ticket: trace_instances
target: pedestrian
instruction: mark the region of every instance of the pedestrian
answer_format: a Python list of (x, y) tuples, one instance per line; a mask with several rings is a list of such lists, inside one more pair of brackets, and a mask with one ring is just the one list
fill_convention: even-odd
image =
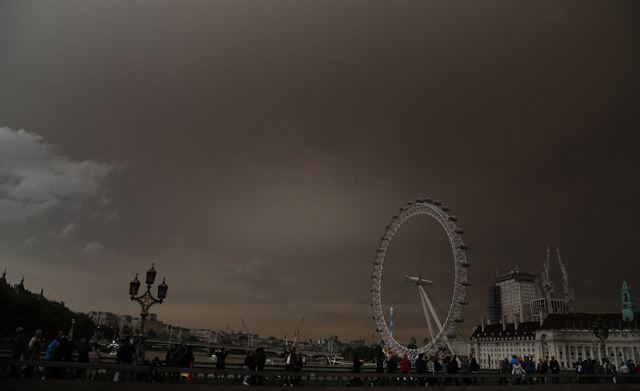
[[(116, 364), (120, 365), (131, 366), (133, 365), (134, 358), (136, 350), (132, 340), (130, 337), (126, 337), (121, 340), (118, 349), (116, 357)], [(129, 369), (125, 370), (117, 371), (114, 376), (114, 382), (123, 381), (129, 381), (133, 379), (134, 372)]]
[(409, 359), (407, 354), (404, 354), (400, 364), (400, 369), (401, 373), (406, 374), (407, 374), (410, 372), (411, 368), (411, 363)]
[(219, 369), (224, 370), (226, 367), (226, 359), (228, 355), (228, 353), (225, 349), (224, 347), (221, 347), (219, 351), (216, 352), (216, 369)]
[[(509, 360), (509, 359), (506, 358), (501, 361), (500, 368), (500, 370), (499, 370), (501, 374), (506, 375), (511, 374), (512, 370), (512, 365)], [(508, 377), (500, 377), (499, 380), (499, 385), (503, 384), (507, 385), (510, 383)]]
[(551, 374), (553, 375), (552, 380), (552, 384), (557, 384), (559, 383), (559, 379), (558, 375), (560, 371), (560, 365), (558, 361), (555, 357), (556, 356), (552, 356), (549, 365)]
[(162, 362), (158, 356), (154, 356), (154, 357), (151, 363), (151, 370), (149, 374), (148, 373), (147, 381), (154, 383), (162, 382), (162, 378), (161, 374), (160, 369), (162, 365)]
[(406, 383), (411, 384), (411, 377), (407, 376), (410, 372), (411, 368), (411, 363), (409, 359), (407, 354), (404, 354), (401, 360), (400, 365), (400, 372), (405, 375), (403, 378), (403, 382), (408, 382)]
[[(183, 368), (192, 368), (195, 358), (193, 352), (193, 348), (191, 345), (187, 345), (183, 343), (181, 347), (181, 355), (179, 359), (179, 366)], [(186, 374), (185, 379), (183, 379), (183, 382), (189, 384), (192, 382), (192, 373), (190, 370), (187, 372), (183, 372), (183, 374)]]
[[(459, 373), (466, 375), (470, 374), (469, 364), (469, 360), (467, 356), (460, 356), (458, 357), (459, 365)], [(463, 384), (466, 385), (470, 385), (471, 383), (471, 378), (470, 378), (466, 376), (461, 379)]]
[[(352, 360), (352, 373), (360, 373), (361, 371), (362, 362), (359, 357), (357, 353), (354, 353)], [(353, 377), (352, 379), (351, 377), (350, 385), (355, 386), (360, 386), (361, 384), (361, 378), (359, 377)]]
[(436, 356), (431, 355), (427, 363), (427, 373), (434, 375), (433, 377), (430, 376), (427, 380), (427, 386), (434, 385), (436, 385), (438, 380), (436, 376), (435, 375), (438, 371), (436, 364), (440, 365), (438, 364)]
[(524, 384), (526, 381), (526, 373), (520, 361), (517, 361), (515, 365), (512, 367), (512, 371), (511, 373), (515, 378), (516, 384)]
[[(444, 373), (444, 367), (440, 361), (437, 356), (434, 356), (434, 369), (436, 374), (439, 374)], [(436, 376), (434, 385), (440, 385), (441, 383), (440, 379), (437, 377)]]
[[(469, 369), (470, 373), (475, 374), (479, 373), (480, 367), (480, 366), (474, 356), (472, 356), (469, 362)], [(477, 379), (475, 376), (472, 380), (472, 384), (476, 385), (477, 383)]]
[[(304, 366), (304, 359), (302, 354), (298, 353), (296, 356), (296, 362), (295, 360), (294, 371), (296, 372), (301, 372)], [(294, 384), (299, 384), (301, 380), (301, 376), (295, 376), (294, 380)]]
[[(43, 331), (39, 328), (35, 333), (35, 334), (30, 340), (28, 346), (28, 350), (26, 354), (24, 354), (25, 358), (34, 361), (40, 360), (41, 356), (41, 352), (43, 344)], [(25, 368), (24, 377), (27, 378), (31, 378), (33, 374), (35, 367), (32, 365)]]
[[(171, 344), (165, 356), (165, 367), (176, 367), (176, 362), (178, 351), (178, 346), (174, 344)], [(165, 377), (169, 383), (176, 383), (179, 378), (179, 373), (171, 372), (165, 372)]]
[(293, 376), (290, 374), (293, 372), (297, 362), (297, 356), (295, 351), (295, 347), (289, 347), (285, 359), (285, 371), (288, 373), (284, 377), (284, 386), (293, 386)]
[(536, 372), (539, 376), (538, 377), (539, 382), (542, 384), (546, 384), (547, 382), (546, 375), (548, 374), (549, 370), (548, 363), (545, 357), (545, 359), (540, 358), (538, 364)]
[(622, 361), (622, 362), (619, 369), (620, 373), (620, 374), (625, 375), (629, 374), (630, 372), (629, 368), (626, 362)]
[[(382, 348), (380, 345), (376, 345), (374, 355), (375, 363), (376, 367), (375, 371), (378, 375), (384, 373), (384, 368), (386, 357)], [(373, 387), (374, 382), (377, 383), (382, 382), (383, 379), (378, 377), (379, 378), (372, 379), (370, 386)]]
[[(215, 366), (217, 370), (225, 370), (226, 368), (226, 359), (228, 355), (228, 353), (224, 347), (221, 347), (215, 351), (216, 362), (216, 366)], [(216, 379), (217, 383), (220, 379), (226, 379), (226, 375), (222, 374), (218, 374), (217, 376), (216, 374)]]
[[(398, 359), (396, 354), (395, 353), (391, 353), (389, 357), (387, 359), (386, 369), (388, 374), (395, 374), (398, 370)], [(390, 382), (392, 378), (392, 380), (395, 385), (397, 385), (398, 381), (398, 377), (393, 377), (388, 379)]]
[(427, 371), (427, 364), (425, 360), (424, 359), (424, 354), (420, 352), (414, 364), (415, 365), (416, 373), (421, 376), (419, 377), (418, 378), (418, 382), (420, 386), (425, 386), (426, 384), (426, 379), (424, 375)]
[[(23, 327), (17, 327), (15, 331), (14, 341), (13, 341), (11, 357), (12, 360), (23, 360), (27, 349), (26, 339)], [(21, 366), (15, 364), (11, 366), (11, 377), (17, 378), (21, 376)]]
[[(243, 369), (251, 372), (255, 371), (256, 367), (256, 360), (253, 351), (249, 350), (246, 355), (244, 360)], [(249, 386), (252, 382), (252, 378), (253, 376), (249, 374), (248, 374), (244, 376), (243, 385)]]
[[(89, 363), (89, 351), (90, 347), (84, 338), (81, 338), (78, 343), (78, 357), (77, 361), (80, 363)], [(87, 370), (83, 368), (79, 368), (76, 372), (76, 379), (84, 379), (86, 375)]]
[(536, 366), (529, 356), (525, 356), (523, 362), (522, 361), (522, 366), (524, 370), (527, 375), (527, 379), (529, 384), (533, 384), (538, 380), (532, 375), (535, 375), (536, 371)]
[[(263, 347), (259, 347), (258, 349), (257, 347), (255, 354), (256, 368), (258, 372), (262, 372), (264, 369), (266, 365), (267, 357), (265, 351)], [(258, 375), (257, 377), (256, 375), (256, 382), (259, 386), (263, 385), (264, 378), (262, 375)]]
[[(457, 358), (454, 354), (453, 358), (452, 356), (446, 366), (446, 370), (447, 374), (457, 374), (459, 371), (459, 367)], [(455, 381), (456, 385), (459, 385), (460, 383), (458, 378), (455, 378), (447, 377), (445, 381), (446, 384), (451, 384), (452, 381)]]
[[(92, 343), (88, 352), (88, 360), (91, 365), (96, 365), (100, 363), (100, 354), (96, 342)], [(93, 381), (95, 378), (98, 369), (92, 367), (87, 371), (87, 375), (86, 380)]]
[[(56, 338), (55, 338), (48, 344), (46, 353), (45, 360), (55, 362), (64, 361), (68, 356), (67, 351), (69, 350), (69, 346), (67, 342), (66, 331), (64, 330), (60, 330)], [(65, 369), (58, 367), (51, 367), (51, 365), (48, 369), (48, 377), (53, 378), (63, 378), (65, 373)]]

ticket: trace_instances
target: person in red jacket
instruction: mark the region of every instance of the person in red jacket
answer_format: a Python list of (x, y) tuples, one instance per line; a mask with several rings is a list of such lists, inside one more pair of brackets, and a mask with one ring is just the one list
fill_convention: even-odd
[[(405, 354), (402, 359), (400, 365), (400, 369), (401, 373), (406, 374), (410, 373), (411, 367), (411, 362), (406, 354)], [(408, 377), (406, 377), (402, 380), (411, 383), (411, 379)]]
[(411, 363), (407, 355), (405, 354), (402, 359), (400, 368), (401, 372), (402, 373), (406, 374), (410, 372), (411, 368)]

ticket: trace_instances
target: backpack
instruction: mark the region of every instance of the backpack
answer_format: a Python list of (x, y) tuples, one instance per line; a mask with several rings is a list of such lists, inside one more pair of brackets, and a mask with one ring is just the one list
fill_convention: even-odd
[(61, 342), (58, 341), (58, 339), (55, 339), (50, 342), (50, 343), (47, 348), (46, 354), (45, 356), (45, 360), (51, 361), (56, 359), (56, 354)]

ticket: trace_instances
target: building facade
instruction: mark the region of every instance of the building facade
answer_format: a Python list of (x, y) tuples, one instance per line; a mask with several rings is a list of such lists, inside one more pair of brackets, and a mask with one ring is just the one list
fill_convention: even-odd
[(507, 323), (516, 323), (516, 316), (519, 320), (530, 321), (537, 321), (538, 319), (531, 316), (531, 305), (532, 301), (539, 297), (539, 291), (535, 276), (532, 273), (520, 272), (516, 270), (503, 275), (496, 277), (495, 286), (490, 288), (489, 293), (489, 314), (492, 322), (499, 322), (502, 318), (506, 318)]
[(539, 322), (509, 323), (504, 321), (501, 323), (494, 323), (487, 325), (483, 324), (475, 329), (470, 339), (471, 345), (471, 350), (481, 368), (486, 369), (499, 369), (503, 359), (510, 358), (515, 354), (522, 357), (528, 356), (535, 360), (540, 357), (536, 350), (536, 330), (539, 326)]
[[(640, 360), (640, 326), (636, 314), (634, 321), (624, 321), (621, 314), (599, 314), (574, 313), (570, 314), (551, 314), (542, 322), (506, 323), (477, 326), (471, 337), (472, 350), (481, 367), (489, 369), (498, 369), (501, 360), (515, 355), (519, 357), (529, 356), (535, 360), (544, 357), (555, 357), (564, 369), (573, 368), (576, 362), (591, 358), (600, 361), (606, 358), (618, 368), (622, 362), (630, 360), (637, 364)], [(595, 335), (593, 326), (597, 319), (608, 329), (608, 336), (602, 345)]]
[(570, 308), (566, 300), (562, 298), (539, 298), (531, 301), (530, 311), (531, 309), (530, 320), (545, 318), (550, 314), (566, 314), (570, 312)]

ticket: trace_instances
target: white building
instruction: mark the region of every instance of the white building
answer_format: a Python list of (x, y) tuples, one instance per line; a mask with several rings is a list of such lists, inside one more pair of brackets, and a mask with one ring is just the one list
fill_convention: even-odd
[[(619, 367), (621, 362), (631, 360), (635, 363), (640, 362), (640, 330), (637, 315), (633, 322), (623, 322), (621, 313), (607, 314), (597, 314), (575, 313), (573, 314), (550, 314), (536, 333), (536, 339), (540, 353), (549, 356), (555, 356), (563, 368), (571, 368), (575, 362), (591, 358), (600, 361), (605, 358)], [(599, 317), (608, 331), (608, 336), (604, 342), (604, 348), (595, 336), (593, 329), (593, 324)]]
[(471, 349), (479, 365), (484, 369), (496, 369), (500, 368), (501, 361), (506, 358), (511, 358), (514, 354), (522, 357), (529, 356), (536, 361), (539, 356), (536, 350), (536, 329), (540, 326), (539, 322), (509, 323), (504, 322), (485, 325), (483, 319), (483, 324), (476, 328), (470, 339), (471, 343)]
[[(520, 357), (529, 356), (536, 360), (542, 357), (556, 357), (562, 368), (573, 368), (575, 362), (591, 358), (598, 360), (606, 358), (618, 367), (622, 361), (631, 360), (636, 363), (640, 362), (640, 329), (637, 315), (633, 322), (623, 322), (621, 314), (596, 314), (575, 313), (571, 314), (550, 314), (543, 322), (503, 323), (477, 326), (471, 337), (471, 348), (481, 367), (489, 369), (498, 369), (501, 360), (516, 355)], [(599, 340), (595, 336), (592, 325), (599, 317), (609, 332), (602, 348)]]

